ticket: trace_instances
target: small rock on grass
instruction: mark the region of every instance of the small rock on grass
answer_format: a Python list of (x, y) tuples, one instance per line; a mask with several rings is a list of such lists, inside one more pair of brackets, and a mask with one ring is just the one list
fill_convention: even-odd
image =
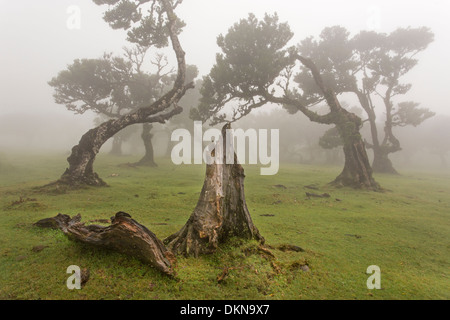
[(85, 268), (81, 270), (81, 285), (82, 287), (85, 286), (85, 285), (88, 281), (90, 277), (90, 269), (86, 268)]
[(299, 268), (304, 272), (309, 272), (310, 271), (310, 267), (309, 269), (308, 265), (304, 265)]

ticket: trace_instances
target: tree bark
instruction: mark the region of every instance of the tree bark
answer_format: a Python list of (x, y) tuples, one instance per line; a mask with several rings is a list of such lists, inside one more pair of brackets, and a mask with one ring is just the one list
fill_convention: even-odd
[[(120, 131), (130, 125), (141, 123), (151, 123), (158, 122), (163, 123), (173, 116), (182, 112), (182, 108), (178, 106), (179, 100), (185, 95), (186, 91), (194, 87), (193, 83), (185, 84), (186, 74), (186, 69), (185, 54), (178, 39), (176, 26), (177, 18), (169, 1), (163, 0), (162, 3), (167, 15), (169, 34), (173, 49), (177, 57), (178, 69), (178, 73), (172, 89), (157, 101), (150, 106), (141, 108), (129, 114), (117, 119), (111, 120), (102, 124), (96, 128), (89, 131), (82, 137), (78, 145), (72, 148), (72, 152), (68, 159), (69, 167), (56, 183), (51, 183), (57, 185), (61, 184), (76, 188), (84, 185), (95, 186), (104, 186), (107, 184), (94, 172), (93, 165), (96, 156), (104, 143)], [(168, 111), (173, 105), (174, 107), (170, 112)]]
[(372, 169), (370, 165), (365, 146), (360, 133), (360, 129), (362, 125), (361, 119), (357, 116), (343, 109), (339, 111), (340, 115), (335, 118), (337, 118), (336, 125), (344, 143), (345, 164), (342, 173), (331, 183), (338, 186), (346, 186), (361, 189), (377, 190), (381, 187), (375, 180), (372, 175)]
[(91, 225), (87, 226), (81, 222), (81, 214), (72, 218), (67, 215), (58, 214), (55, 218), (49, 218), (38, 221), (35, 225), (39, 227), (46, 228), (59, 229), (71, 239), (94, 246), (112, 250), (135, 257), (143, 262), (152, 266), (163, 273), (170, 276), (176, 275), (173, 268), (176, 261), (173, 255), (153, 233), (144, 226), (133, 220), (129, 214), (122, 212), (118, 212), (111, 220), (112, 224), (106, 227), (95, 225)]
[[(204, 184), (196, 208), (183, 228), (178, 232), (168, 237), (164, 242), (171, 251), (175, 254), (193, 255), (208, 254), (215, 252), (219, 244), (224, 242), (231, 237), (238, 237), (248, 239), (254, 239), (264, 242), (264, 238), (260, 234), (257, 228), (253, 223), (246, 203), (244, 189), (244, 180), (245, 176), (243, 167), (237, 163), (237, 159), (236, 154), (234, 164), (226, 164), (226, 155), (224, 151), (223, 165), (215, 163), (207, 166)], [(231, 128), (229, 124), (224, 127), (222, 134), (224, 150), (226, 150), (226, 135), (225, 130)]]
[(119, 127), (113, 125), (116, 120), (111, 120), (90, 131), (83, 135), (78, 145), (72, 148), (71, 154), (67, 159), (69, 166), (61, 177), (57, 182), (58, 183), (69, 185), (73, 187), (77, 187), (82, 185), (97, 186), (106, 186), (106, 184), (94, 171), (93, 165), (95, 158), (103, 144), (120, 130)]
[(145, 154), (143, 158), (138, 162), (134, 165), (143, 166), (158, 167), (155, 161), (154, 160), (154, 150), (152, 141), (153, 135), (151, 131), (154, 127), (150, 124), (145, 123), (147, 124), (143, 124), (143, 129), (142, 136), (141, 136), (144, 144), (145, 150)]

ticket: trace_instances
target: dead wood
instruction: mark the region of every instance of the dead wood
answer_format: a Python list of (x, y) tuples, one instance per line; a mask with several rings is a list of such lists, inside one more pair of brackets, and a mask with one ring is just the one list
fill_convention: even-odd
[(133, 220), (129, 214), (122, 212), (118, 212), (111, 220), (111, 225), (106, 227), (95, 225), (86, 225), (81, 222), (81, 214), (72, 218), (67, 215), (59, 214), (55, 217), (41, 220), (34, 224), (39, 227), (46, 228), (59, 229), (71, 239), (98, 247), (112, 250), (135, 257), (147, 264), (151, 265), (163, 273), (171, 276), (175, 275), (173, 268), (176, 260), (173, 255), (154, 234), (144, 226)]

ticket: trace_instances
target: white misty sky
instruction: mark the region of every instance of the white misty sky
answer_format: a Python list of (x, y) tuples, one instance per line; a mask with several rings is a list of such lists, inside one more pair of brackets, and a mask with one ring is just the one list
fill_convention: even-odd
[[(435, 42), (419, 56), (420, 64), (405, 78), (415, 86), (405, 99), (417, 101), (438, 113), (450, 114), (446, 96), (448, 77), (450, 73), (449, 47), (450, 41), (450, 1), (445, 0), (423, 1), (399, 0), (324, 0), (314, 1), (292, 0), (185, 0), (177, 14), (188, 24), (181, 37), (183, 47), (187, 53), (187, 62), (198, 66), (202, 75), (207, 74), (214, 62), (217, 51), (216, 38), (220, 33), (225, 33), (231, 25), (252, 12), (261, 17), (266, 13), (278, 12), (281, 21), (288, 21), (295, 34), (295, 43), (310, 35), (317, 36), (325, 26), (341, 25), (355, 33), (363, 29), (374, 28), (378, 31), (390, 32), (399, 27), (429, 26), (435, 34)], [(91, 0), (24, 0), (18, 1), (0, 0), (0, 115), (15, 113), (46, 114), (61, 116), (69, 114), (64, 107), (53, 103), (52, 90), (46, 83), (76, 58), (97, 58), (105, 51), (119, 53), (126, 44), (124, 32), (111, 29), (102, 19), (103, 7), (96, 6)], [(81, 29), (70, 31), (66, 24), (70, 16), (67, 11), (70, 6), (79, 7), (81, 15)]]

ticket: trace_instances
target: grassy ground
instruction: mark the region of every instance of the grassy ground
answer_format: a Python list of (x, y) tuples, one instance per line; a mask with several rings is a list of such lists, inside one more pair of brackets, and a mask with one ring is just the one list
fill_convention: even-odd
[[(169, 279), (136, 260), (116, 253), (104, 251), (69, 241), (61, 232), (37, 229), (31, 223), (61, 213), (73, 215), (81, 213), (84, 221), (109, 218), (119, 211), (126, 211), (162, 239), (182, 228), (194, 208), (204, 179), (204, 166), (175, 166), (161, 159), (159, 168), (134, 168), (117, 165), (138, 160), (133, 158), (114, 158), (101, 155), (96, 164), (98, 172), (111, 187), (98, 189), (91, 188), (62, 194), (41, 194), (32, 189), (57, 179), (66, 166), (64, 155), (42, 156), (16, 155), (0, 160), (0, 299), (450, 299), (449, 248), (450, 222), (450, 175), (407, 173), (395, 177), (380, 175), (375, 177), (388, 191), (380, 193), (331, 188), (327, 185), (339, 172), (339, 168), (293, 165), (284, 165), (277, 176), (260, 176), (257, 167), (246, 167), (246, 191), (248, 206), (254, 221), (269, 245), (276, 247), (285, 243), (302, 247), (305, 252), (284, 252), (273, 248), (275, 259), (269, 259), (256, 250), (256, 243), (234, 240), (220, 248), (216, 254), (197, 258), (178, 258), (177, 279)], [(71, 264), (90, 269), (90, 280), (82, 290), (69, 291), (65, 285), (68, 277), (66, 270)], [(366, 268), (377, 264), (381, 269), (381, 290), (368, 290)], [(317, 184), (320, 193), (329, 192), (331, 199), (306, 199), (304, 185)], [(230, 268), (227, 280), (218, 283), (217, 278), (226, 267)], [(35, 253), (32, 248), (39, 245), (49, 246)], [(301, 270), (308, 264), (309, 271)]]

